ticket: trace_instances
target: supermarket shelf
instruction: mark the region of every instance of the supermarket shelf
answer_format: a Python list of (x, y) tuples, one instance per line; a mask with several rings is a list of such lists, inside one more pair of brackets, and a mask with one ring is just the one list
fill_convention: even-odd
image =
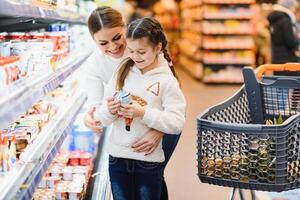
[(192, 61), (197, 62), (201, 62), (202, 58), (203, 57), (201, 53), (192, 53), (194, 54), (185, 51), (184, 52), (182, 48), (180, 51), (181, 56), (183, 56), (191, 60)]
[(180, 4), (180, 8), (183, 9), (196, 8), (200, 6), (201, 6), (202, 2), (201, 4), (201, 1), (182, 1)]
[(242, 47), (234, 46), (223, 46), (222, 48), (222, 45), (212, 46), (207, 45), (203, 45), (203, 49), (208, 50), (218, 50), (222, 51), (222, 50), (224, 51), (229, 50), (227, 51), (240, 50), (250, 50), (254, 49), (254, 46), (246, 46), (248, 47), (244, 46), (245, 47), (241, 46)]
[(14, 3), (8, 0), (1, 0), (0, 3), (0, 16), (17, 18), (21, 17), (23, 18), (19, 21), (22, 22), (26, 21), (26, 18), (31, 19), (37, 19), (35, 20), (43, 19), (43, 23), (47, 23), (46, 19), (50, 23), (57, 21), (79, 24), (84, 24), (86, 23), (86, 19), (85, 17), (71, 11), (67, 10), (57, 10), (31, 5), (26, 4), (22, 3)]
[(227, 61), (224, 59), (225, 60), (215, 61), (211, 61), (205, 60), (205, 55), (204, 57), (203, 64), (206, 65), (206, 64), (211, 65), (252, 65), (256, 62), (254, 61), (250, 61), (252, 62), (246, 61), (242, 61), (231, 59), (233, 60)]
[(199, 80), (202, 78), (203, 72), (203, 67), (201, 63), (202, 62), (196, 62), (192, 60), (185, 56), (181, 55), (179, 58), (179, 66), (182, 68), (189, 74), (196, 79)]
[(31, 145), (27, 147), (26, 151), (21, 155), (21, 159), (6, 176), (0, 178), (0, 199), (31, 199), (33, 193), (39, 182), (53, 159), (58, 152), (67, 134), (71, 129), (72, 124), (81, 107), (87, 99), (86, 95), (81, 93), (71, 98), (71, 102), (66, 103), (65, 109), (59, 112), (55, 117), (43, 130), (35, 141)]
[(207, 35), (227, 35), (225, 36), (230, 35), (252, 35), (253, 33), (251, 31), (247, 32), (235, 32), (228, 30), (221, 31), (215, 32), (211, 32), (213, 31), (209, 32), (205, 31), (205, 28), (203, 28), (202, 34)]
[(208, 14), (204, 14), (204, 19), (217, 20), (233, 20), (237, 19), (242, 20), (248, 20), (252, 18), (251, 14), (247, 15), (243, 14), (245, 15), (237, 15), (233, 13), (231, 14), (215, 13), (210, 13)]
[(108, 163), (108, 154), (104, 149), (106, 148), (108, 137), (111, 131), (111, 127), (110, 125), (102, 135), (100, 145), (99, 143), (99, 148), (98, 153), (100, 150), (100, 154), (99, 156), (100, 158), (98, 162), (98, 166), (95, 173), (94, 174), (95, 176), (93, 177), (94, 181), (94, 186), (91, 197), (88, 198), (92, 200), (97, 200), (101, 199), (110, 200), (112, 199), (111, 189), (109, 180)]
[(215, 4), (220, 5), (218, 4), (223, 4), (228, 5), (226, 4), (233, 5), (231, 4), (247, 5), (253, 4), (256, 2), (253, 0), (203, 0), (202, 2), (206, 4)]
[(59, 86), (61, 82), (62, 82), (82, 64), (91, 53), (92, 52), (88, 52), (83, 54), (70, 56), (64, 62), (60, 63), (56, 72), (49, 72), (45, 74), (37, 74), (33, 77), (29, 77), (23, 80), (18, 81), (7, 88), (0, 91), (3, 96), (0, 97), (0, 129), (4, 129), (8, 127), (11, 122), (24, 113), (36, 102), (39, 100), (49, 92), (53, 90)]

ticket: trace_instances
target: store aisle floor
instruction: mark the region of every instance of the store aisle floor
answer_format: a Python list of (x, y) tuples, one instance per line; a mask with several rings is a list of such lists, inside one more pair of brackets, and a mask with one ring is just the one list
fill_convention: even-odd
[(182, 71), (178, 69), (179, 76), (181, 80), (183, 90), (188, 103), (187, 110), (187, 116), (185, 128), (178, 145), (170, 161), (166, 170), (166, 178), (169, 190), (170, 200), (224, 200), (229, 198), (230, 189), (225, 187), (213, 186), (201, 183), (197, 176), (196, 147), (196, 118), (199, 113), (204, 111), (205, 109), (222, 101), (234, 94), (240, 87), (233, 85), (229, 86), (217, 85), (208, 86), (196, 81)]

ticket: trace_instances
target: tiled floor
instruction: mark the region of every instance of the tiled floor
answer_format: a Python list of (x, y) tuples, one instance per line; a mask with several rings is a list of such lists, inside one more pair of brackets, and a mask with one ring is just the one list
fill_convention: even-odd
[(169, 190), (170, 200), (224, 200), (229, 198), (230, 188), (209, 185), (201, 183), (197, 176), (196, 149), (196, 121), (197, 115), (209, 107), (222, 101), (234, 94), (240, 87), (236, 85), (227, 86), (219, 85), (207, 86), (195, 80), (180, 70), (178, 70), (184, 92), (188, 103), (187, 112), (187, 118), (185, 128), (178, 145), (166, 169), (166, 178)]

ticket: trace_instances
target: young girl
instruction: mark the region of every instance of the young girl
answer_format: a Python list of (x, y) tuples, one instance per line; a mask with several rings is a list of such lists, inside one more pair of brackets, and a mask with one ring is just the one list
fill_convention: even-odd
[[(183, 129), (185, 118), (185, 112), (186, 104), (184, 96), (180, 89), (172, 63), (167, 51), (167, 41), (161, 26), (155, 19), (149, 18), (144, 18), (132, 22), (128, 27), (126, 34), (129, 57), (120, 67), (117, 73), (111, 80), (106, 88), (105, 95), (107, 102), (102, 104), (101, 108), (97, 113), (97, 117), (102, 124), (106, 126), (112, 123), (114, 124), (109, 140), (108, 151), (110, 155), (109, 162), (109, 169), (111, 185), (114, 200), (131, 200), (140, 199), (159, 200), (162, 181), (163, 163), (165, 159), (161, 142), (152, 154), (146, 156), (142, 153), (138, 152), (133, 152), (131, 146), (133, 142), (142, 137), (152, 128), (162, 132), (166, 132), (170, 134), (180, 134)], [(119, 91), (126, 91), (130, 93), (133, 100), (130, 104), (124, 104), (114, 98), (114, 94)], [(161, 52), (169, 62), (169, 66), (159, 65), (158, 58)], [(132, 118), (130, 129), (125, 128), (127, 124), (125, 119)]]
[[(100, 128), (99, 121), (94, 119), (95, 108), (98, 109), (105, 100), (103, 100), (104, 94), (104, 88), (115, 73), (118, 67), (123, 60), (128, 57), (128, 52), (125, 34), (126, 28), (121, 13), (113, 8), (105, 6), (101, 6), (94, 10), (89, 17), (88, 22), (88, 28), (94, 41), (97, 46), (97, 48), (89, 58), (85, 64), (85, 78), (86, 91), (88, 95), (88, 104), (90, 108), (84, 118), (84, 124), (94, 132), (100, 134), (102, 130)], [(150, 129), (147, 134), (137, 140), (132, 145), (132, 151), (142, 152), (146, 155), (150, 155), (156, 148), (162, 139), (162, 146), (165, 156), (165, 160), (162, 166), (165, 168), (175, 149), (181, 134), (177, 135), (164, 133), (154, 129)], [(168, 200), (168, 194), (166, 182), (163, 177), (161, 192), (161, 200)], [(158, 58), (160, 65), (169, 66), (167, 61), (164, 57), (162, 53)]]

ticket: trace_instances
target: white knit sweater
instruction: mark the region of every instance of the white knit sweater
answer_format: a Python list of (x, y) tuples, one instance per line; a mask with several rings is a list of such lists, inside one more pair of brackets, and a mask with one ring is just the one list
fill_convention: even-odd
[[(88, 99), (87, 104), (89, 108), (94, 107), (98, 108), (102, 105), (105, 85), (109, 82), (113, 75), (116, 71), (121, 62), (128, 57), (128, 51), (126, 50), (123, 57), (119, 58), (120, 59), (115, 59), (102, 53), (99, 49), (96, 49), (83, 65), (84, 73), (84, 79), (82, 87), (83, 91), (87, 93)], [(162, 54), (160, 54), (159, 59), (159, 63), (164, 64), (162, 65), (167, 65), (167, 61), (164, 59)]]
[[(162, 149), (162, 141), (152, 154), (145, 156), (143, 152), (141, 153), (133, 152), (132, 146), (134, 142), (141, 138), (152, 128), (168, 134), (179, 134), (183, 129), (185, 118), (185, 114), (186, 102), (183, 94), (176, 79), (173, 75), (169, 67), (165, 65), (160, 66), (144, 74), (142, 74), (138, 68), (134, 66), (129, 73), (125, 81), (124, 90), (143, 99), (148, 104), (143, 119), (139, 118), (134, 119), (131, 125), (131, 130), (128, 132), (125, 128), (125, 123), (124, 118), (119, 118), (111, 114), (108, 110), (106, 101), (105, 100), (97, 113), (96, 118), (100, 120), (106, 126), (113, 123), (112, 130), (109, 137), (108, 152), (112, 156), (152, 162), (164, 162), (164, 153)], [(105, 91), (104, 98), (111, 96), (115, 93), (115, 87), (116, 83), (115, 76), (112, 77)]]

